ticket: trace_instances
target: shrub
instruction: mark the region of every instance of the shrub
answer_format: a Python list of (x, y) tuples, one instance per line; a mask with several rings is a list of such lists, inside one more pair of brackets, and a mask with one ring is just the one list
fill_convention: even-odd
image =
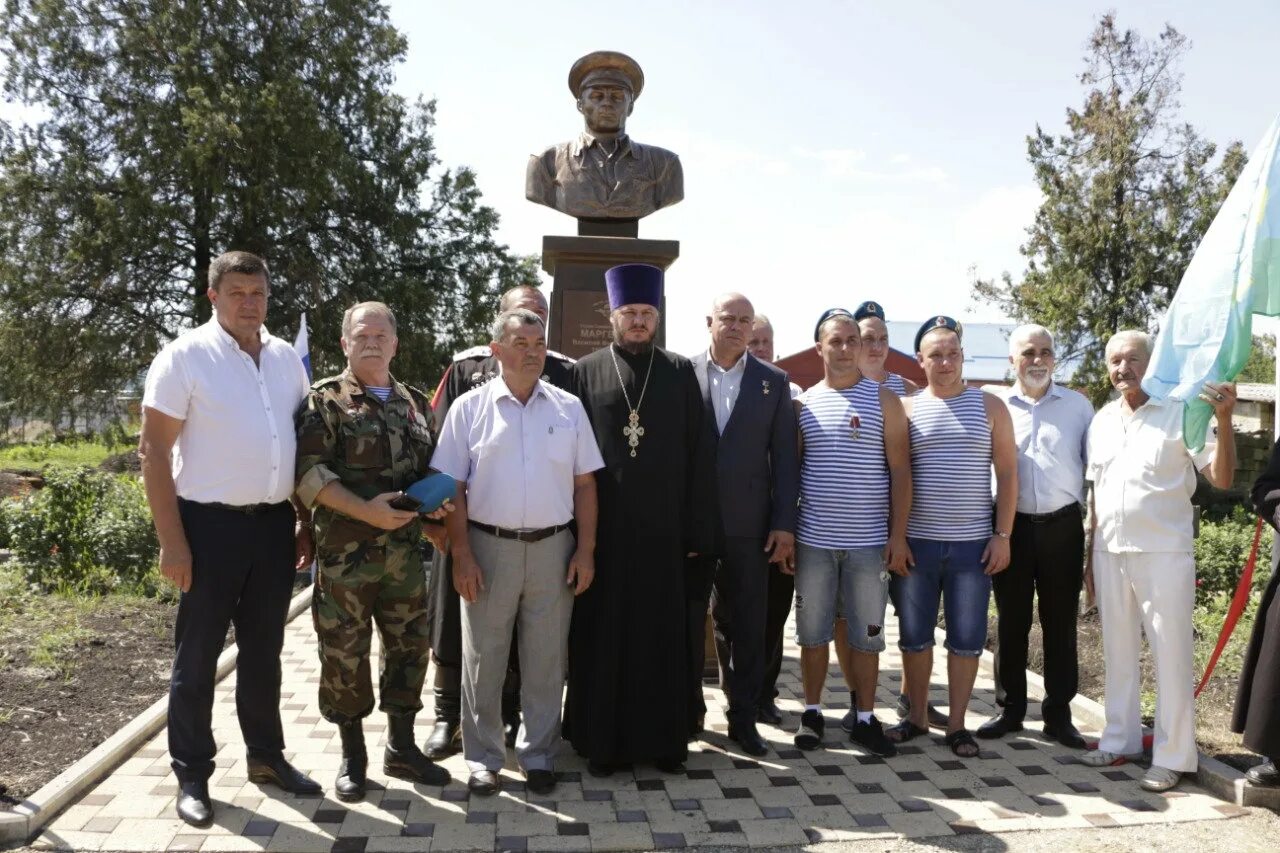
[(7, 549), (11, 547), (11, 542), (10, 523), (9, 519), (14, 510), (13, 506), (16, 502), (8, 500), (4, 500), (0, 499), (0, 549)]
[[(1197, 575), (1197, 601), (1202, 604), (1221, 594), (1229, 595), (1235, 590), (1251, 548), (1257, 517), (1239, 505), (1229, 516), (1220, 521), (1203, 520), (1194, 545)], [(1269, 527), (1264, 526), (1253, 582), (1253, 591), (1262, 591), (1270, 575), (1272, 532)]]
[(94, 595), (122, 589), (154, 595), (159, 575), (155, 569), (159, 551), (141, 483), (135, 478), (104, 473), (87, 467), (47, 469), (44, 487), (10, 508), (8, 522), (13, 550), (28, 583), (44, 590), (65, 589)]

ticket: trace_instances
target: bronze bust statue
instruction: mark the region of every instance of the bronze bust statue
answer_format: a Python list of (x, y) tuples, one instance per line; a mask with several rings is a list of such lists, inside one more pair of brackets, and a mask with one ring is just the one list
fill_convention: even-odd
[(584, 220), (636, 220), (683, 199), (683, 174), (678, 156), (668, 150), (635, 142), (625, 132), (625, 124), (642, 89), (645, 77), (637, 63), (631, 57), (615, 51), (597, 51), (578, 59), (569, 72), (569, 83), (586, 128), (577, 138), (546, 149), (529, 160), (526, 177), (526, 198)]

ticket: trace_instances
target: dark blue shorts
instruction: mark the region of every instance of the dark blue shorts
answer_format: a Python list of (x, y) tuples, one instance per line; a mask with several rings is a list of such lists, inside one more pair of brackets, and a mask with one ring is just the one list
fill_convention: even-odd
[(982, 653), (986, 641), (988, 607), (991, 590), (991, 578), (985, 572), (980, 558), (989, 540), (943, 541), (909, 537), (907, 541), (916, 563), (907, 577), (893, 575), (889, 589), (899, 617), (899, 648), (905, 652), (920, 652), (935, 645), (934, 633), (941, 599), (946, 623), (946, 649), (959, 656), (976, 657)]

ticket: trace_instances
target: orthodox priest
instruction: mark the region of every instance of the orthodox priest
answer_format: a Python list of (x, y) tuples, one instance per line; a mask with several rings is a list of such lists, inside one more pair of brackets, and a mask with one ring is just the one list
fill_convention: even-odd
[(597, 476), (599, 512), (595, 583), (575, 601), (569, 644), (569, 677), (564, 730), (575, 749), (588, 759), (590, 773), (600, 777), (633, 763), (651, 763), (664, 772), (681, 772), (690, 733), (684, 576), (685, 558), (709, 552), (714, 542), (714, 454), (700, 390), (691, 362), (654, 345), (663, 290), (663, 271), (646, 264), (624, 264), (605, 273), (615, 343), (579, 360), (572, 368), (571, 389), (584, 404), (605, 463)]
[[(1244, 735), (1244, 746), (1268, 759), (1247, 771), (1246, 777), (1252, 784), (1273, 787), (1280, 786), (1280, 573), (1273, 560), (1273, 572), (1258, 609), (1240, 680), (1231, 730)], [(1280, 530), (1280, 444), (1278, 441), (1267, 468), (1255, 483), (1252, 490), (1253, 505), (1265, 522)]]

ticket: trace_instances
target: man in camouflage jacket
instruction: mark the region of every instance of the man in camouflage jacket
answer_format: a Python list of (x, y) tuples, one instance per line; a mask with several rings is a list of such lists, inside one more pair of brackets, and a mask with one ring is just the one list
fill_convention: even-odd
[(380, 709), (388, 715), (389, 727), (383, 770), (389, 775), (430, 784), (444, 784), (450, 775), (427, 759), (414, 743), (414, 718), (422, 706), (420, 696), (428, 663), (429, 631), (424, 569), (419, 542), (424, 529), (417, 513), (390, 506), (408, 486), (427, 475), (434, 444), (430, 410), (424, 393), (395, 381), (388, 368), (397, 346), (394, 314), (380, 302), (357, 304), (344, 315), (342, 344), (349, 366), (342, 374), (314, 383), (298, 422), (297, 496), (313, 510), (317, 547), (317, 579), (312, 608), (321, 662), (319, 705), (323, 716), (340, 727), (343, 759), (335, 786), (340, 800), (360, 800), (365, 794), (367, 761), (361, 722), (374, 708), (370, 669), (371, 624), (376, 623), (381, 637)]

